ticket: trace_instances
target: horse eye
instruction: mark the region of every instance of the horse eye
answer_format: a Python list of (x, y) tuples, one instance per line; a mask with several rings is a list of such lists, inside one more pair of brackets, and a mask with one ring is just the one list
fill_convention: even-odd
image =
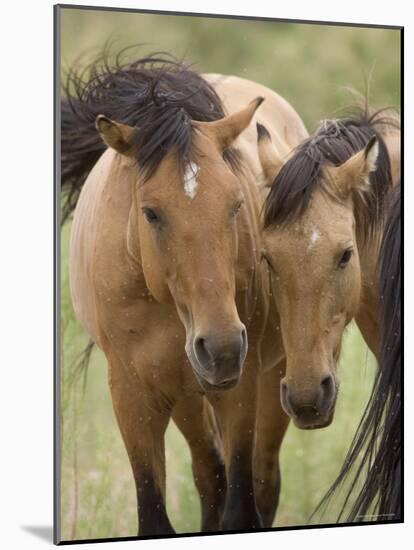
[(242, 199), (239, 203), (237, 203), (233, 209), (233, 215), (235, 216), (239, 213), (242, 206), (244, 202)]
[(158, 216), (155, 211), (149, 208), (143, 208), (142, 211), (145, 218), (148, 222), (154, 224), (154, 223), (158, 223), (160, 220)]
[(349, 262), (352, 256), (353, 250), (350, 248), (346, 250), (343, 253), (339, 263), (339, 268), (340, 268), (344, 269)]

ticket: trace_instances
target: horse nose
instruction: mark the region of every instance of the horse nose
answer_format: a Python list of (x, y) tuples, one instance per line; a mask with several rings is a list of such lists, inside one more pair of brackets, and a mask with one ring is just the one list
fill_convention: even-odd
[(332, 404), (332, 402), (335, 396), (336, 391), (336, 387), (334, 377), (331, 375), (327, 375), (321, 382), (319, 393), (319, 398), (317, 404), (319, 410), (323, 410), (329, 408)]
[(210, 384), (217, 385), (227, 385), (232, 382), (236, 382), (240, 376), (241, 372), (241, 368), (247, 353), (247, 335), (245, 327), (241, 324), (239, 328), (227, 334), (214, 335), (200, 334), (194, 339), (194, 352), (199, 366), (198, 373), (206, 379)]
[(304, 391), (297, 387), (292, 385), (290, 386), (286, 380), (281, 380), (281, 399), (282, 405), (285, 410), (293, 419), (298, 427), (303, 428), (312, 428), (323, 427), (327, 425), (328, 421), (332, 417), (332, 413), (336, 398), (336, 386), (334, 377), (330, 374), (323, 377), (319, 384), (312, 388), (308, 388)]

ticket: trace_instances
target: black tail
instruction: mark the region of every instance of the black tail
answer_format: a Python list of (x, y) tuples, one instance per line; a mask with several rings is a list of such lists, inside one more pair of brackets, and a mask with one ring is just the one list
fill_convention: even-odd
[(338, 521), (344, 517), (345, 508), (359, 480), (363, 478), (363, 485), (347, 517), (347, 521), (363, 521), (364, 519), (395, 520), (401, 519), (402, 492), (401, 447), (402, 415), (401, 406), (401, 217), (400, 185), (394, 190), (379, 257), (380, 289), (380, 326), (381, 346), (378, 370), (375, 379), (372, 393), (339, 475), (318, 507), (315, 513), (326, 505), (335, 492), (342, 484), (357, 462), (358, 466), (341, 510)]

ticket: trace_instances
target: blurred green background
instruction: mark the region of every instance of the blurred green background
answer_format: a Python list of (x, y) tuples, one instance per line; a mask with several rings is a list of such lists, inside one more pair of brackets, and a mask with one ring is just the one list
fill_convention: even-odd
[[(267, 85), (285, 97), (295, 107), (311, 132), (320, 119), (334, 116), (350, 103), (349, 86), (364, 93), (368, 79), (370, 83), (370, 103), (374, 106), (400, 106), (400, 33), (395, 30), (354, 28), (291, 23), (228, 20), (222, 19), (63, 9), (61, 20), (62, 71), (87, 51), (84, 61), (98, 53), (110, 38), (114, 51), (133, 44), (142, 44), (129, 55), (142, 56), (154, 51), (165, 51), (193, 62), (195, 70), (238, 75)], [(135, 535), (137, 527), (134, 481), (112, 410), (104, 357), (98, 350), (93, 353), (86, 386), (81, 378), (74, 377), (73, 364), (88, 340), (73, 315), (68, 284), (67, 256), (70, 227), (70, 222), (62, 230), (61, 349), (62, 407), (61, 422), (62, 444), (61, 520), (63, 540)], [(305, 432), (290, 426), (284, 442), (281, 456), (282, 482), (281, 500), (275, 526), (290, 526), (308, 524), (310, 515), (339, 470), (369, 395), (375, 363), (353, 324), (347, 332), (339, 370), (341, 386), (334, 424), (325, 430)], [(178, 533), (199, 531), (200, 508), (192, 479), (189, 451), (177, 429), (171, 424), (167, 434), (167, 503), (170, 516)], [(325, 523), (336, 519), (340, 499), (336, 499), (322, 518)]]

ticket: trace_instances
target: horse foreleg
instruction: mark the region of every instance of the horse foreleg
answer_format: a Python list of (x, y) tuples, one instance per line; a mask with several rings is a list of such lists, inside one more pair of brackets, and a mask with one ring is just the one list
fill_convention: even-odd
[(279, 464), (279, 454), (281, 444), (289, 423), (289, 418), (281, 407), (279, 392), (280, 380), (284, 376), (285, 365), (283, 361), (272, 369), (262, 374), (259, 383), (259, 397), (257, 417), (256, 440), (254, 462), (256, 497), (258, 507), (264, 527), (272, 527), (279, 500), (281, 482)]
[(221, 523), (224, 506), (226, 490), (226, 480), (224, 463), (220, 450), (219, 436), (215, 422), (214, 414), (208, 402), (200, 395), (196, 394), (179, 401), (173, 409), (173, 419), (185, 438), (190, 448), (192, 457), (192, 467), (194, 479), (200, 498), (201, 508), (201, 531), (216, 531), (221, 529)]
[(237, 386), (233, 389), (215, 394), (208, 394), (208, 398), (213, 405), (219, 419), (222, 435), (228, 483), (223, 520), (223, 529), (227, 530), (246, 529), (256, 529), (261, 527), (261, 519), (256, 506), (253, 470), (253, 451), (254, 447), (258, 380), (256, 365), (251, 364), (246, 360), (242, 377)]
[(113, 405), (120, 430), (126, 447), (133, 472), (136, 487), (139, 529), (138, 535), (143, 536), (175, 533), (166, 512), (165, 495), (166, 478), (165, 469), (165, 445), (164, 440), (165, 432), (171, 413), (171, 407), (161, 401), (159, 396), (155, 396), (149, 388), (144, 387), (137, 381), (131, 379), (131, 375), (125, 371), (125, 367), (119, 362), (112, 359), (109, 363), (109, 380)]

